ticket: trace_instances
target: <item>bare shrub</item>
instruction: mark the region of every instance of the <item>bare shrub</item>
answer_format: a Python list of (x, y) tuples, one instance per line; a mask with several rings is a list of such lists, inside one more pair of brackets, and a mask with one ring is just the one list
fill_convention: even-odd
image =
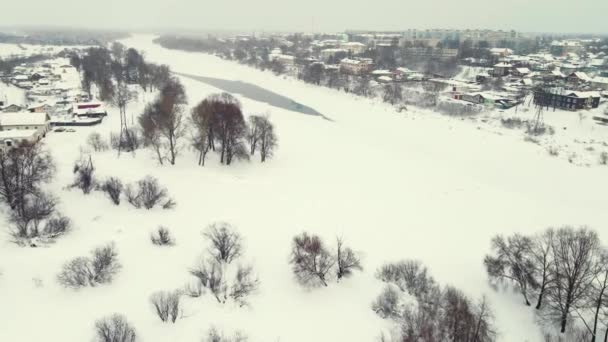
[(599, 160), (600, 165), (607, 165), (608, 163), (608, 152), (604, 151), (600, 153)]
[(228, 296), (241, 306), (244, 306), (248, 304), (247, 297), (258, 289), (259, 282), (258, 278), (254, 275), (253, 266), (245, 266), (239, 265), (237, 269), (234, 281), (231, 287)]
[(156, 231), (152, 233), (150, 237), (153, 244), (160, 246), (170, 246), (174, 245), (174, 239), (172, 238), (168, 228), (161, 226), (156, 230)]
[(517, 128), (521, 128), (525, 126), (527, 126), (527, 121), (520, 118), (514, 117), (510, 117), (512, 118), (501, 118), (501, 122), (502, 126), (511, 129)]
[(400, 296), (399, 289), (395, 286), (391, 284), (387, 284), (383, 290), (372, 304), (372, 308), (380, 317), (385, 318), (396, 318), (400, 317), (403, 310), (401, 301)]
[(180, 314), (180, 301), (182, 293), (177, 290), (172, 292), (164, 291), (160, 291), (155, 293), (150, 297), (150, 301), (154, 307), (156, 312), (160, 319), (164, 322), (170, 322), (174, 323), (178, 318)]
[(116, 150), (127, 151), (135, 151), (141, 147), (141, 140), (140, 136), (136, 130), (132, 129), (125, 129), (121, 138), (120, 134), (112, 133), (110, 137), (110, 144), (112, 149)]
[(215, 260), (202, 260), (196, 267), (191, 269), (189, 272), (199, 280), (203, 287), (209, 289), (219, 303), (225, 303), (227, 299), (227, 292), (228, 288), (225, 279), (224, 269), (220, 263)]
[(89, 194), (94, 187), (95, 186), (94, 171), (95, 170), (91, 156), (87, 158), (83, 157), (74, 164), (73, 171), (75, 175), (75, 180), (71, 187), (75, 187), (81, 189), (84, 194)]
[(558, 156), (559, 154), (559, 149), (555, 146), (551, 146), (547, 148), (547, 152), (552, 156)]
[(336, 261), (337, 267), (336, 271), (337, 279), (339, 280), (344, 277), (348, 277), (352, 274), (354, 270), (362, 270), (362, 268), (359, 256), (351, 249), (347, 247), (344, 247), (343, 238), (337, 238), (337, 244)]
[(64, 234), (69, 231), (71, 225), (71, 221), (68, 217), (59, 215), (55, 217), (51, 218), (47, 221), (43, 230), (43, 235), (49, 237), (56, 237)]
[(201, 282), (197, 280), (196, 281), (187, 283), (184, 288), (184, 292), (187, 296), (191, 297), (196, 298), (200, 297), (203, 293), (203, 286)]
[(297, 280), (303, 285), (310, 286), (316, 286), (320, 285), (327, 286), (326, 278), (335, 261), (318, 236), (314, 235), (309, 235), (305, 232), (293, 238), (291, 256), (290, 261), (292, 268)]
[(96, 342), (134, 342), (138, 339), (134, 328), (129, 324), (124, 316), (119, 314), (116, 314), (99, 320), (95, 322)]
[(93, 251), (91, 257), (79, 257), (70, 261), (63, 266), (62, 270), (58, 276), (59, 283), (66, 287), (77, 288), (88, 286), (94, 286), (105, 283), (109, 283), (121, 267), (117, 259), (117, 253), (113, 244), (109, 244), (105, 246), (97, 248)]
[(225, 222), (218, 222), (210, 225), (203, 234), (209, 241), (210, 245), (208, 249), (213, 258), (219, 262), (231, 263), (234, 260), (241, 256), (242, 251), (241, 236), (231, 225)]
[(87, 139), (87, 143), (95, 152), (99, 152), (108, 150), (109, 148), (108, 143), (101, 137), (100, 133), (96, 132), (92, 132), (88, 137)]
[(137, 208), (143, 208), (150, 209), (160, 204), (164, 209), (170, 209), (174, 207), (175, 203), (172, 199), (168, 197), (168, 190), (159, 184), (157, 179), (151, 176), (146, 176), (145, 178), (137, 182), (136, 185), (128, 185), (125, 189), (124, 194), (130, 204)]
[(114, 177), (110, 177), (102, 183), (100, 189), (108, 195), (108, 196), (115, 205), (120, 205), (120, 196), (123, 190), (123, 185), (120, 179)]
[(427, 268), (418, 261), (414, 260), (406, 260), (401, 262), (384, 264), (376, 273), (376, 277), (382, 281), (396, 285), (400, 290), (408, 293), (418, 298), (424, 298), (431, 294), (437, 286), (435, 281), (430, 275)]
[(236, 331), (232, 336), (228, 336), (223, 333), (218, 331), (214, 326), (208, 332), (207, 337), (202, 342), (247, 342), (248, 338), (242, 332)]

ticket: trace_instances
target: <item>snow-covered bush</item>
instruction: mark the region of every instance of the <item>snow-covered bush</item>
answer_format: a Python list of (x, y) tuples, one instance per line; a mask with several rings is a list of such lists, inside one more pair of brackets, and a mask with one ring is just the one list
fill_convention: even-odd
[(237, 331), (231, 336), (226, 335), (222, 332), (219, 332), (214, 326), (209, 330), (205, 339), (203, 339), (203, 342), (247, 342), (248, 337), (241, 332)]
[(145, 178), (139, 181), (134, 185), (130, 184), (125, 188), (124, 193), (128, 202), (137, 208), (143, 208), (150, 209), (160, 204), (164, 209), (170, 209), (175, 206), (175, 202), (170, 198), (169, 198), (167, 189), (163, 187), (159, 184), (157, 179), (151, 176), (146, 176)]
[(426, 297), (434, 291), (437, 287), (435, 280), (430, 276), (427, 268), (418, 261), (414, 260), (407, 260), (399, 262), (385, 264), (376, 272), (376, 277), (384, 282), (396, 285), (400, 290), (408, 293), (417, 298), (422, 299)]
[(120, 205), (120, 196), (123, 190), (123, 182), (119, 179), (114, 177), (110, 177), (101, 184), (100, 190), (106, 193), (111, 200), (115, 205)]
[(338, 280), (348, 277), (352, 274), (354, 270), (362, 270), (361, 262), (359, 256), (350, 248), (344, 246), (344, 242), (341, 238), (337, 238), (336, 266), (336, 275)]
[(242, 251), (241, 236), (229, 223), (223, 222), (218, 222), (210, 225), (203, 234), (208, 239), (209, 243), (208, 251), (214, 259), (220, 262), (230, 263), (241, 256)]
[(71, 225), (71, 221), (68, 217), (59, 215), (48, 220), (47, 220), (46, 224), (43, 230), (43, 236), (54, 237), (65, 234), (70, 229)]
[(10, 214), (9, 220), (13, 227), (12, 235), (16, 240), (20, 241), (24, 239), (30, 239), (39, 237), (41, 225), (44, 222), (55, 212), (55, 208), (57, 204), (57, 199), (51, 195), (43, 192), (31, 194), (24, 196), (19, 200), (20, 204)]
[(511, 129), (517, 128), (521, 128), (527, 125), (527, 121), (520, 118), (515, 117), (511, 117), (509, 118), (501, 118), (501, 122), (502, 126)]
[(401, 316), (403, 308), (402, 307), (400, 290), (395, 285), (391, 284), (387, 284), (383, 290), (372, 304), (372, 308), (380, 317), (385, 318), (397, 318)]
[(118, 256), (113, 243), (97, 248), (93, 251), (91, 257), (79, 257), (70, 261), (63, 266), (62, 270), (58, 276), (59, 283), (66, 287), (77, 288), (107, 283), (111, 282), (114, 275), (117, 273), (121, 266), (118, 260)]
[(137, 337), (135, 329), (131, 326), (123, 315), (117, 314), (96, 321), (95, 326), (96, 337), (95, 342), (137, 342)]
[(97, 152), (104, 151), (108, 150), (109, 147), (107, 143), (102, 137), (100, 133), (96, 132), (93, 132), (88, 136), (87, 141), (87, 145), (91, 147), (93, 150)]
[(177, 291), (160, 291), (155, 293), (150, 297), (150, 301), (162, 322), (170, 322), (175, 323), (181, 313), (180, 307), (181, 291), (175, 290)]
[(75, 174), (75, 178), (74, 182), (71, 186), (82, 190), (84, 194), (88, 194), (94, 189), (96, 182), (95, 183), (94, 172), (95, 170), (92, 159), (89, 155), (88, 158), (84, 157), (74, 163), (73, 172)]
[(151, 235), (150, 238), (153, 244), (159, 246), (171, 246), (175, 243), (167, 227), (160, 226)]

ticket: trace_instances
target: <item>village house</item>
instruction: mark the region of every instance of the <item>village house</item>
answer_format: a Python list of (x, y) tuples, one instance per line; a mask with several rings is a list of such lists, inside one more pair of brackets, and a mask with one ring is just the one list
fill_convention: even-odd
[(21, 106), (14, 104), (12, 104), (2, 108), (2, 112), (7, 113), (21, 112), (24, 108)]
[(340, 48), (348, 51), (353, 54), (360, 54), (364, 52), (367, 48), (368, 47), (364, 44), (359, 42), (345, 42), (347, 43), (342, 43), (340, 44)]
[(348, 58), (340, 60), (340, 71), (343, 73), (355, 75), (359, 75), (368, 73), (372, 68), (373, 64), (371, 59), (349, 59)]
[(73, 105), (72, 114), (79, 117), (84, 117), (97, 118), (107, 116), (107, 112), (102, 102), (82, 102), (80, 103), (76, 103)]
[(519, 77), (523, 77), (530, 74), (530, 69), (523, 67), (519, 67), (521, 68), (514, 68), (512, 71), (512, 75), (515, 76)]
[(48, 114), (44, 113), (38, 113), (21, 112), (17, 113), (4, 113), (0, 114), (0, 148), (8, 148), (25, 143), (35, 143), (47, 135), (46, 134), (50, 129), (50, 118)]
[(582, 72), (573, 72), (567, 76), (567, 82), (570, 83), (578, 85), (581, 84), (591, 82), (591, 77), (589, 77), (586, 73)]
[(602, 77), (598, 76), (592, 79), (591, 80), (591, 86), (592, 88), (598, 90), (596, 89), (608, 90), (608, 77)]
[(577, 110), (581, 109), (598, 108), (600, 101), (600, 92), (584, 91), (586, 92), (579, 91), (565, 90), (561, 88), (551, 88), (549, 89), (543, 89), (535, 91), (534, 96), (534, 103), (539, 105), (576, 111)]
[(493, 68), (493, 75), (497, 77), (500, 77), (508, 75), (512, 67), (512, 65), (507, 63), (501, 62), (502, 63), (495, 64)]

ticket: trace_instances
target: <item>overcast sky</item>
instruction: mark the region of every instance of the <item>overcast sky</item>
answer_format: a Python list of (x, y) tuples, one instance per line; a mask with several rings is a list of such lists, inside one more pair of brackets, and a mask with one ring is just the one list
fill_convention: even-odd
[(225, 30), (342, 31), (346, 29), (401, 30), (409, 28), (485, 28), (534, 32), (577, 32), (608, 33), (608, 0), (422, 0), (416, 1), (396, 0), (213, 0), (30, 0), (2, 0), (1, 10), (3, 14), (0, 25), (48, 25), (127, 29), (148, 28), (174, 28), (198, 30)]

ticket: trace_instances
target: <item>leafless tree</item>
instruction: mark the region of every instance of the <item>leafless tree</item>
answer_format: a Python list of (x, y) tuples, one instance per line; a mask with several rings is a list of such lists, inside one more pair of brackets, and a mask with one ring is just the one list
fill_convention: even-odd
[(127, 322), (126, 317), (118, 314), (98, 320), (95, 324), (96, 338), (96, 342), (135, 342), (137, 341), (135, 329)]
[(161, 166), (166, 159), (173, 166), (181, 148), (180, 143), (181, 139), (184, 135), (185, 131), (182, 118), (186, 99), (184, 88), (177, 79), (172, 79), (162, 87), (159, 97), (153, 103), (148, 105), (142, 114), (139, 118), (139, 123), (143, 133), (144, 141), (147, 146), (152, 146), (157, 156), (159, 162)]
[(381, 293), (372, 304), (372, 308), (380, 317), (385, 318), (390, 318), (395, 319), (401, 317), (403, 309), (400, 297), (400, 291), (395, 285), (391, 284), (387, 284)]
[(532, 242), (530, 238), (519, 234), (515, 234), (506, 239), (501, 236), (497, 236), (492, 239), (492, 246), (493, 254), (485, 257), (484, 261), (489, 277), (494, 280), (501, 281), (511, 281), (516, 285), (523, 296), (527, 306), (531, 305), (528, 296), (530, 290), (538, 287), (534, 274), (535, 268), (530, 253)]
[(199, 153), (198, 163), (200, 166), (204, 166), (207, 153), (214, 147), (214, 138), (213, 131), (215, 116), (214, 102), (209, 98), (202, 100), (196, 107), (194, 107), (191, 112), (191, 121), (194, 131), (191, 139), (192, 145)]
[(51, 180), (55, 172), (55, 166), (49, 152), (42, 148), (41, 144), (23, 145), (19, 147), (7, 150), (0, 150), (0, 199), (7, 203), (13, 210), (17, 209), (24, 204), (25, 197), (40, 192), (41, 185)]
[(167, 227), (160, 226), (156, 231), (152, 233), (150, 237), (153, 244), (160, 246), (170, 246), (174, 245), (175, 242), (171, 235)]
[(104, 181), (101, 186), (100, 189), (107, 194), (115, 205), (120, 205), (120, 196), (123, 190), (123, 185), (120, 179), (113, 177), (111, 177)]
[(362, 268), (359, 256), (350, 248), (345, 246), (342, 238), (338, 237), (337, 240), (336, 263), (337, 265), (337, 279), (340, 280), (341, 278), (350, 276), (354, 270), (362, 270)]
[(71, 187), (75, 187), (81, 189), (84, 194), (88, 194), (92, 191), (96, 184), (95, 180), (94, 175), (95, 168), (91, 157), (89, 154), (88, 158), (83, 156), (74, 164), (73, 171), (75, 175), (75, 180)]
[(22, 202), (16, 210), (11, 211), (9, 221), (13, 225), (15, 230), (12, 233), (13, 237), (18, 240), (38, 237), (40, 234), (41, 223), (50, 217), (55, 211), (57, 203), (57, 199), (51, 195), (41, 192), (25, 196)]
[(42, 233), (44, 236), (52, 238), (62, 235), (69, 231), (72, 224), (70, 219), (65, 216), (58, 215), (55, 217), (53, 217), (47, 220)]
[(403, 97), (402, 92), (402, 88), (400, 84), (398, 83), (390, 83), (392, 84), (387, 84), (384, 86), (383, 93), (383, 100), (393, 105), (394, 105), (402, 101)]
[[(588, 301), (579, 308), (574, 309), (578, 316), (583, 322), (585, 327), (589, 332), (591, 336), (590, 338), (591, 342), (598, 340), (598, 327), (603, 311), (608, 304), (606, 297), (608, 294), (608, 251), (604, 247), (595, 261), (595, 274), (591, 280), (591, 284), (585, 300)], [(587, 322), (587, 311), (589, 311), (593, 320), (592, 322)], [(604, 337), (608, 336), (608, 331)]]
[(124, 194), (128, 202), (137, 208), (143, 207), (150, 210), (158, 204), (162, 205), (164, 209), (171, 209), (176, 203), (170, 198), (169, 198), (167, 189), (163, 187), (159, 184), (157, 179), (151, 176), (148, 176), (137, 182), (135, 186), (130, 184), (125, 188)]
[(559, 320), (562, 334), (566, 331), (568, 320), (572, 313), (583, 306), (587, 295), (592, 287), (593, 281), (597, 274), (594, 262), (599, 253), (599, 239), (596, 233), (584, 227), (576, 229), (566, 226), (555, 230), (551, 246), (554, 262), (554, 285), (552, 290), (549, 294), (548, 313)]
[(179, 317), (181, 313), (180, 306), (180, 302), (182, 294), (180, 290), (174, 291), (160, 291), (155, 293), (150, 297), (150, 301), (154, 307), (157, 314), (162, 322), (168, 322), (175, 323)]
[(553, 264), (553, 260), (551, 246), (554, 232), (553, 229), (548, 229), (541, 234), (533, 237), (530, 252), (534, 267), (533, 275), (537, 278), (535, 283), (538, 284), (537, 289), (538, 294), (536, 307), (537, 310), (541, 308), (544, 296), (551, 290), (553, 280), (553, 276), (551, 268)]
[(253, 115), (248, 118), (248, 132), (247, 136), (250, 146), (250, 154), (253, 155), (255, 154), (260, 138), (260, 132), (261, 120), (264, 118), (261, 116)]
[(230, 263), (242, 255), (242, 239), (239, 233), (229, 224), (225, 222), (218, 222), (210, 225), (203, 234), (209, 241), (210, 245), (208, 250), (214, 259), (221, 263)]
[(267, 117), (263, 117), (259, 123), (259, 140), (260, 154), (261, 162), (265, 162), (267, 158), (271, 158), (277, 146), (278, 140), (274, 132), (274, 128), (273, 124), (269, 121)]
[(336, 262), (323, 243), (319, 236), (313, 235), (309, 235), (305, 232), (293, 238), (291, 256), (290, 261), (292, 268), (297, 280), (303, 285), (310, 286), (315, 286), (320, 285), (327, 286), (327, 282), (326, 278), (328, 273)]
[(241, 105), (239, 101), (231, 95), (227, 93), (223, 93), (215, 96), (215, 100), (216, 113), (214, 133), (216, 138), (220, 145), (220, 162), (230, 166), (233, 159), (248, 159), (248, 154), (246, 150), (244, 141), (247, 129), (241, 110)]

